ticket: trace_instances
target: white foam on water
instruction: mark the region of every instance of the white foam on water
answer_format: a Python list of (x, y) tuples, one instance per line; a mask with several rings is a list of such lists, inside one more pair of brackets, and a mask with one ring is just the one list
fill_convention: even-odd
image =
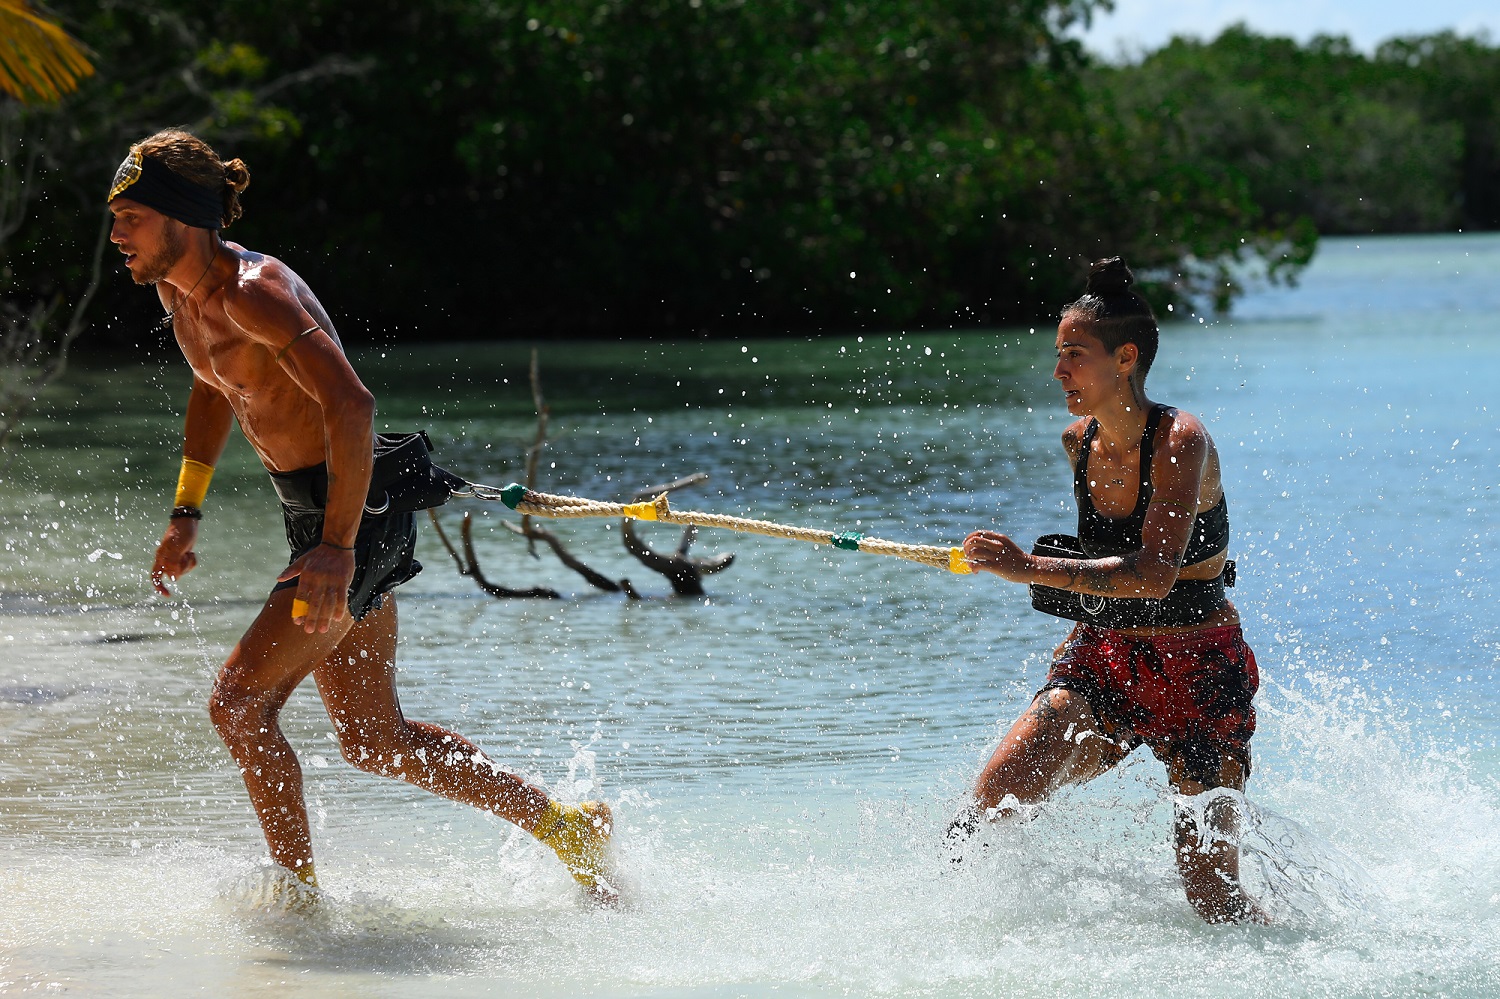
[[(633, 779), (596, 728), (544, 754), (529, 773), (570, 801), (601, 796), (613, 804), (623, 907), (594, 911), (550, 852), (506, 823), (350, 769), (318, 734), (328, 727), (309, 698), (287, 720), (304, 753), (323, 893), (310, 913), (278, 902), (259, 859), (265, 851), (227, 756), (215, 744), (191, 689), (206, 678), (193, 636), (182, 636), (177, 670), (142, 683), (153, 662), (137, 645), (66, 644), (56, 656), (89, 663), (89, 684), (58, 684), (59, 698), (3, 708), (0, 733), (32, 762), (7, 769), (9, 849), (0, 853), (0, 993), (50, 989), (116, 995), (164, 995), (199, 987), (240, 995), (582, 995), (1261, 996), (1489, 995), (1495, 993), (1500, 893), (1500, 795), (1488, 771), (1411, 720), (1409, 703), (1331, 661), (1332, 653), (1282, 653), (1256, 702), (1260, 720), (1243, 838), (1245, 882), (1277, 919), (1273, 927), (1206, 927), (1190, 910), (1178, 884), (1169, 842), (1174, 800), (1146, 750), (1085, 788), (1066, 790), (1028, 822), (984, 829), (955, 870), (938, 847), (941, 833), (988, 747), (969, 743), (935, 771), (897, 757), (849, 775), (816, 759), (779, 760), (788, 736), (768, 726), (763, 747), (735, 770), (693, 767), (689, 743), (665, 742), (680, 765), (648, 764)], [(653, 716), (677, 728), (690, 709), (670, 705)], [(503, 761), (508, 739), (483, 737)], [(165, 682), (184, 696), (155, 702)]]
[(1276, 916), (1276, 926), (1206, 926), (1186, 906), (1168, 847), (1173, 800), (1144, 754), (1087, 788), (1068, 790), (1028, 822), (987, 828), (953, 866), (937, 846), (953, 798), (942, 791), (892, 797), (805, 785), (728, 796), (693, 785), (616, 793), (617, 846), (627, 901), (618, 911), (593, 910), (548, 852), (504, 823), (456, 810), (447, 834), (415, 836), (409, 816), (383, 817), (361, 842), (330, 842), (319, 861), (325, 887), (312, 911), (277, 903), (260, 866), (236, 851), (186, 843), (126, 852), (6, 858), (0, 990), (60, 988), (116, 994), (165, 994), (202, 981), (242, 994), (319, 995), (370, 988), (380, 995), (480, 994), (621, 995), (1184, 996), (1494, 994), (1500, 878), (1500, 807), (1492, 781), (1474, 780), (1461, 756), (1417, 744), (1376, 695), (1315, 673), (1309, 681), (1264, 692), (1260, 738), (1297, 746), (1254, 775), (1245, 838), (1247, 883)]

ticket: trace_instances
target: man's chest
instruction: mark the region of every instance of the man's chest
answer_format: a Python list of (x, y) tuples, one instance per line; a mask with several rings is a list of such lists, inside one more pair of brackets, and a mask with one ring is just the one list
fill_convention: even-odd
[(179, 317), (175, 328), (178, 342), (185, 358), (199, 379), (232, 399), (249, 402), (286, 381), (286, 376), (275, 364), (267, 348), (236, 329), (225, 329), (213, 323), (202, 321), (186, 321)]

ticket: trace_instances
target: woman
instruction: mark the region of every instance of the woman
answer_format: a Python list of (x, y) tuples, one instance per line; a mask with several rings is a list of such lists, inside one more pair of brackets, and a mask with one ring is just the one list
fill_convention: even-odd
[[(978, 530), (966, 539), (963, 552), (971, 566), (1032, 587), (1035, 606), (1080, 622), (1058, 650), (1044, 686), (977, 777), (974, 800), (949, 829), (950, 840), (962, 841), (980, 822), (1041, 801), (1060, 787), (1099, 776), (1144, 742), (1166, 766), (1171, 785), (1186, 798), (1222, 788), (1242, 792), (1250, 770), (1249, 741), (1256, 725), (1251, 700), (1258, 686), (1257, 667), (1223, 587), (1232, 582), (1227, 508), (1216, 445), (1197, 416), (1149, 400), (1143, 385), (1159, 344), (1156, 319), (1118, 256), (1092, 265), (1086, 294), (1063, 310), (1057, 336), (1056, 377), (1074, 420), (1062, 435), (1074, 472), (1079, 515), (1077, 539), (1054, 538), (1056, 555), (1028, 554), (1002, 533)], [(1177, 863), (1190, 904), (1209, 923), (1265, 918), (1240, 887), (1237, 798), (1210, 794), (1195, 807), (1178, 807), (1175, 824)]]

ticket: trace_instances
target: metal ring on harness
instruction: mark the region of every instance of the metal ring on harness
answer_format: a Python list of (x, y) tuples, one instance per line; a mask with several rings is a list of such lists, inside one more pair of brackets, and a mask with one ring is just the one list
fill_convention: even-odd
[[(1226, 604), (1225, 586), (1233, 586), (1236, 572), (1234, 561), (1227, 561), (1222, 574), (1211, 580), (1178, 580), (1164, 598), (1095, 595), (1038, 584), (1029, 586), (1032, 607), (1050, 615), (1112, 629), (1136, 627), (1193, 626), (1206, 620)], [(1064, 535), (1046, 535), (1038, 539), (1032, 550), (1032, 555), (1064, 559), (1086, 559), (1090, 557), (1075, 537)]]

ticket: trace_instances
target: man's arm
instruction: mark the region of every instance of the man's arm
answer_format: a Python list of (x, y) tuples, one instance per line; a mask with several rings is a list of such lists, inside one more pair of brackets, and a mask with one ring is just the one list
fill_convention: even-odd
[(225, 396), (195, 376), (188, 402), (185, 420), (183, 458), (200, 462), (211, 467), (216, 466), (224, 451), (233, 425), (234, 414)]
[(319, 406), (322, 413), (327, 471), (329, 482), (322, 541), (343, 548), (352, 548), (367, 499), (373, 462), (373, 423), (376, 401), (357, 376), (339, 346), (305, 311), (300, 310), (303, 318), (297, 321), (309, 324), (296, 331), (316, 330), (287, 344), (292, 348), (281, 353), (278, 364)]
[[(188, 402), (184, 428), (183, 459), (187, 462), (196, 462), (211, 469), (216, 466), (224, 451), (233, 422), (233, 411), (224, 396), (195, 376)], [(166, 579), (176, 580), (197, 565), (195, 546), (199, 523), (198, 519), (188, 516), (174, 516), (170, 520), (156, 552), (151, 573), (152, 586), (163, 596), (172, 596), (166, 585)]]
[(355, 569), (354, 544), (368, 494), (373, 462), (373, 438), (374, 398), (358, 379), (338, 345), (323, 329), (307, 335), (311, 325), (299, 329), (300, 338), (281, 351), (278, 363), (319, 405), (323, 419), (328, 491), (321, 544), (284, 571), (281, 580), (299, 575), (292, 616), (308, 633), (325, 631), (348, 614), (348, 591)]
[(334, 621), (342, 620), (348, 614), (347, 593), (354, 571), (354, 543), (367, 498), (373, 459), (374, 399), (353, 370), (338, 343), (300, 301), (294, 276), (270, 269), (256, 280), (241, 285), (238, 294), (225, 299), (225, 315), (249, 336), (266, 347), (279, 367), (318, 408), (322, 419), (324, 454), (329, 482), (321, 544), (289, 566), (279, 579), (299, 578), (292, 616), (308, 631), (326, 632)]

